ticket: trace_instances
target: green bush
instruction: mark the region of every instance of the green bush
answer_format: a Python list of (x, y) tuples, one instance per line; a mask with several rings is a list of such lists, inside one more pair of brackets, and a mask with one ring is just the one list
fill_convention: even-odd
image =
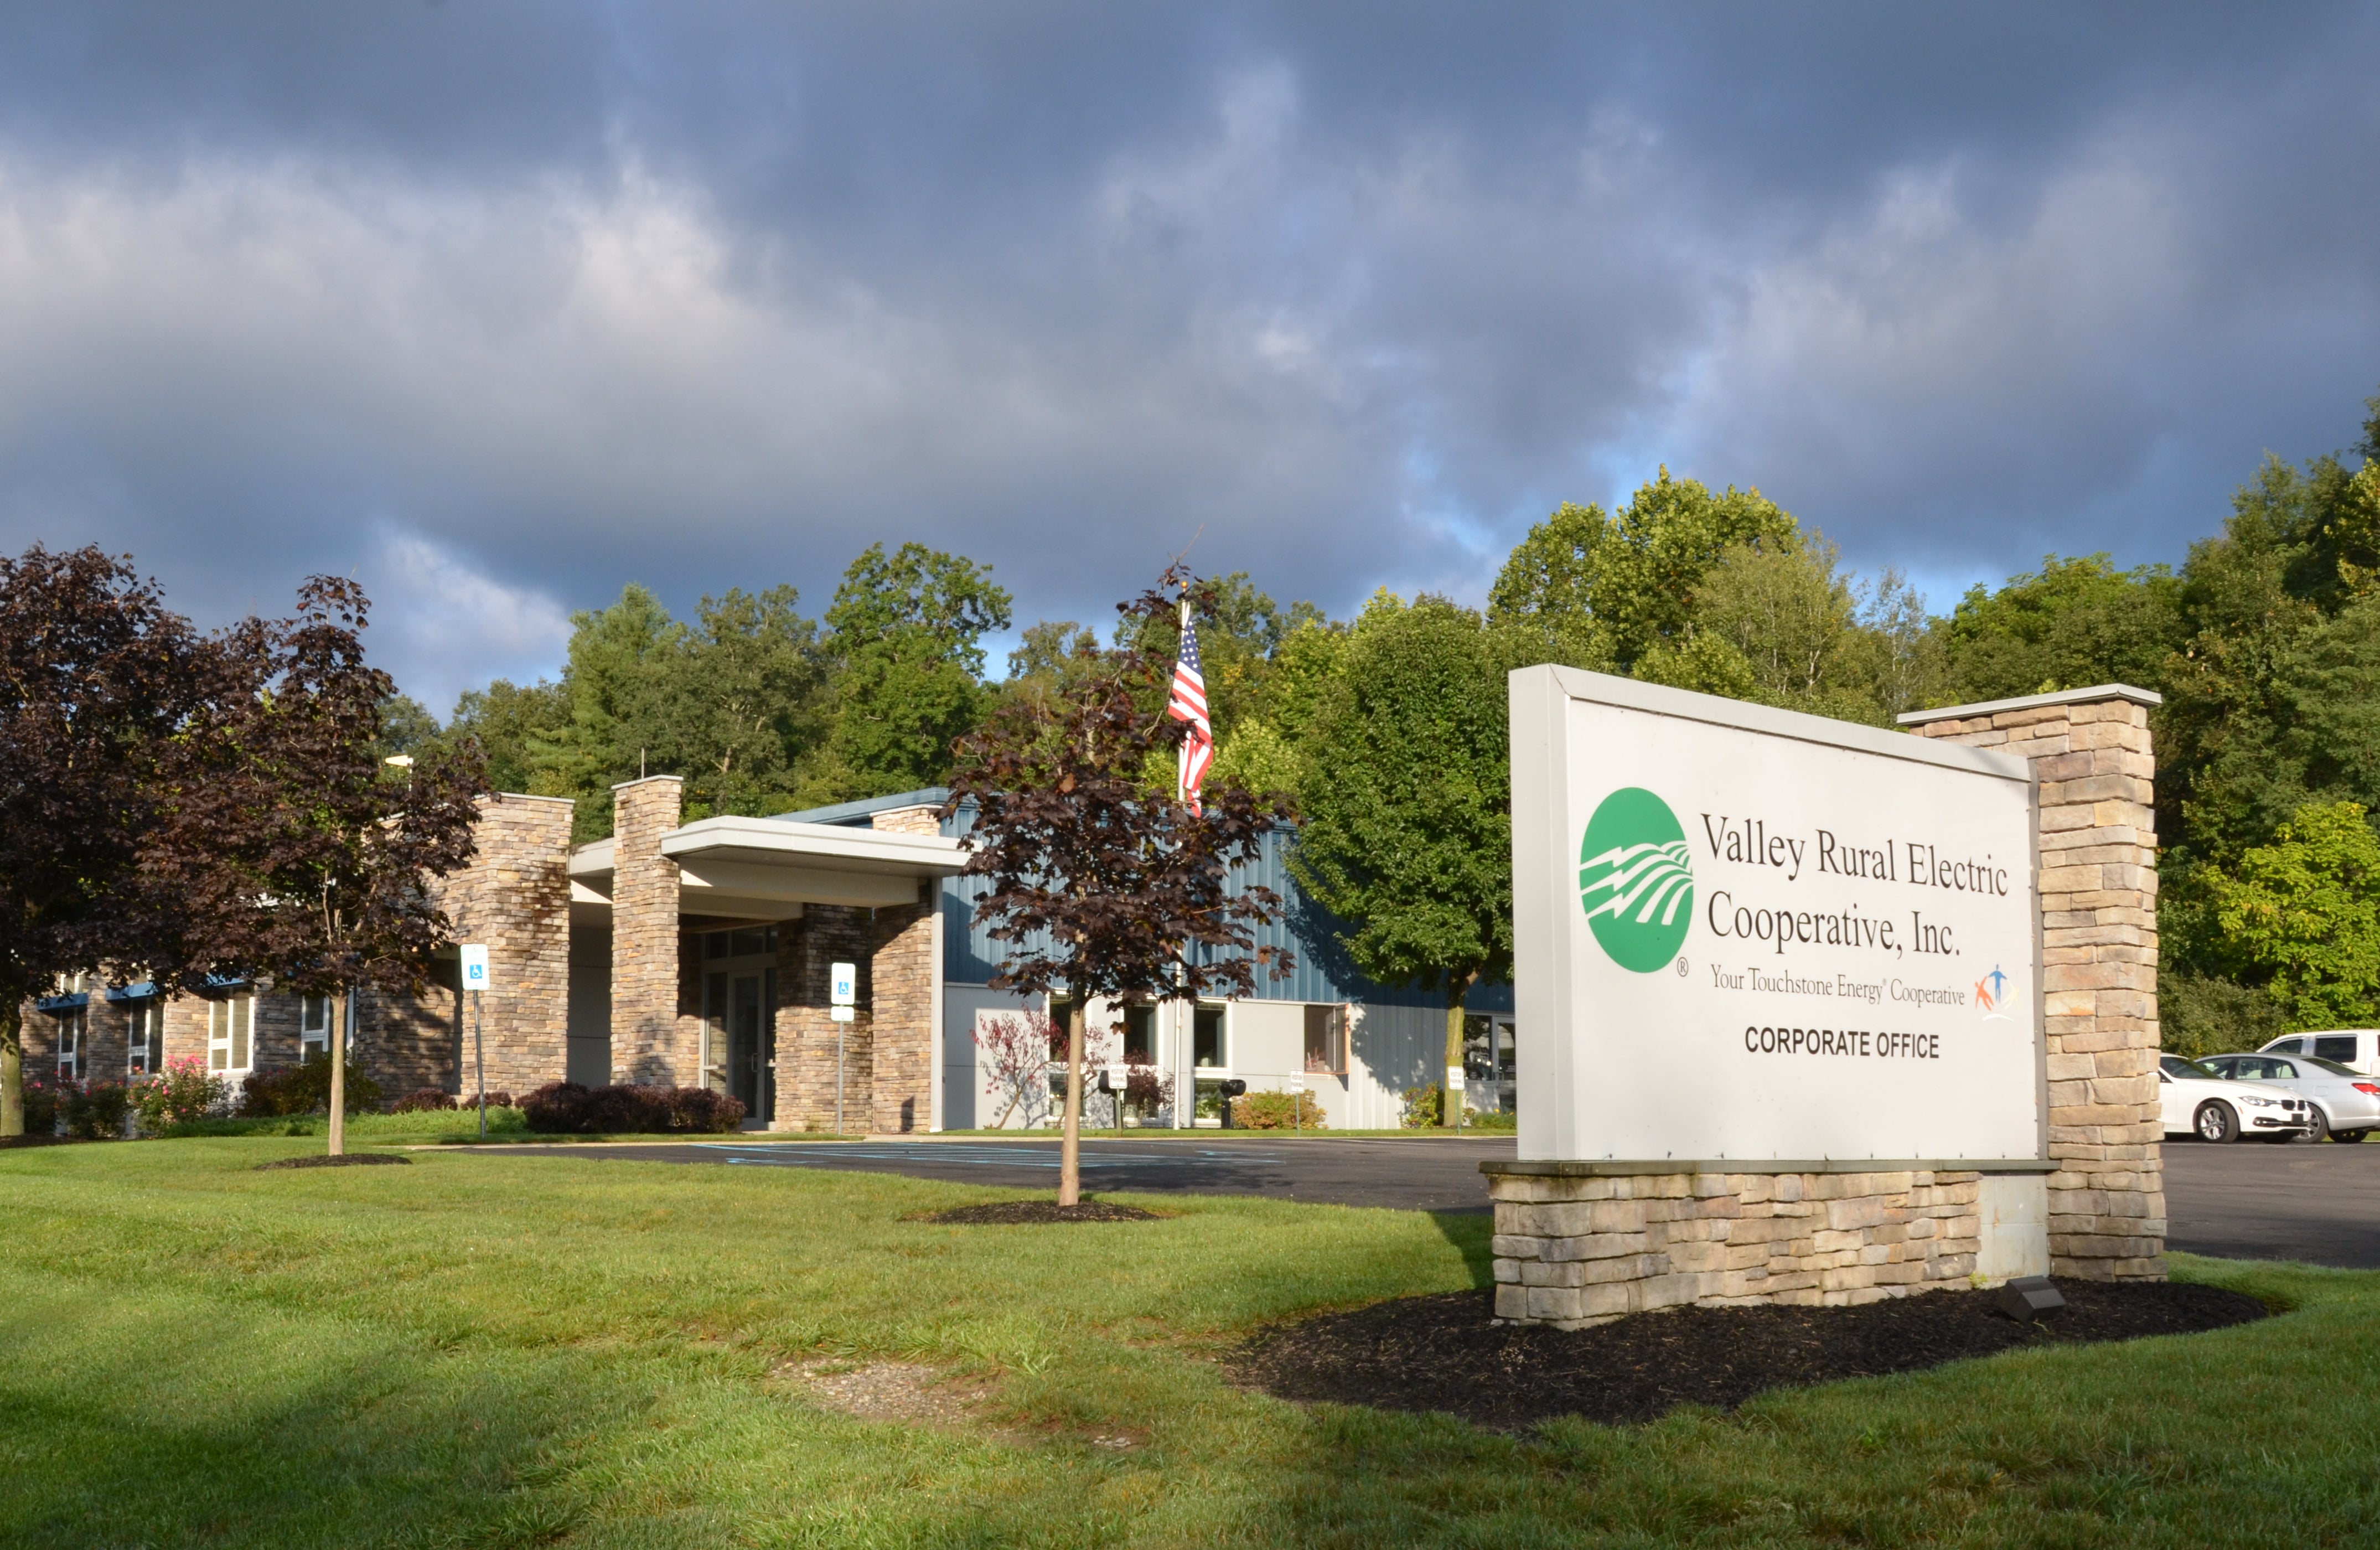
[[(1439, 1128), (1442, 1125), (1444, 1099), (1440, 1084), (1434, 1083), (1404, 1090), (1402, 1095), (1405, 1106), (1401, 1121), (1402, 1128), (1420, 1129)], [(1484, 1112), (1465, 1103), (1463, 1121), (1465, 1127), (1493, 1131), (1511, 1130), (1516, 1129), (1516, 1117), (1500, 1112)]]
[(60, 1084), (28, 1076), (21, 1082), (25, 1135), (31, 1137), (55, 1134), (60, 1110)]
[(124, 1123), (130, 1107), (130, 1096), (126, 1087), (117, 1083), (95, 1081), (82, 1084), (69, 1084), (63, 1092), (63, 1111), (68, 1134), (87, 1140), (120, 1139), (124, 1132)]
[(1327, 1129), (1325, 1113), (1312, 1093), (1302, 1091), (1294, 1094), (1276, 1092), (1253, 1092), (1232, 1101), (1232, 1119), (1235, 1128), (1257, 1129), (1291, 1129), (1319, 1130)]
[[(327, 1053), (308, 1057), (297, 1068), (259, 1069), (244, 1080), (241, 1112), (249, 1117), (268, 1117), (328, 1112), (332, 1065)], [(379, 1107), (382, 1094), (381, 1086), (350, 1062), (345, 1074), (344, 1094), (346, 1110), (350, 1114)]]

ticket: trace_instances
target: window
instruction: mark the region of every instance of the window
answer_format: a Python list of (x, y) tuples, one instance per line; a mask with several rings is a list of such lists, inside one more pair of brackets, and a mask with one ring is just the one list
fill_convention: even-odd
[(245, 1072), (249, 1068), (255, 998), (253, 995), (242, 995), (209, 1003), (208, 1041), (208, 1069), (217, 1073)]
[(703, 934), (701, 955), (707, 959), (771, 955), (778, 951), (778, 928), (772, 925), (710, 932)]
[(329, 996), (303, 995), (300, 999), (300, 1061), (319, 1056), (328, 1056), (332, 1007)]
[(1304, 1069), (1310, 1074), (1343, 1074), (1346, 1069), (1345, 1009), (1338, 1005), (1307, 1005), (1304, 1010)]
[(2320, 1058), (2340, 1062), (2352, 1062), (2357, 1056), (2357, 1036), (2353, 1034), (2315, 1036), (2313, 1041), (2312, 1054)]
[(1198, 1006), (1193, 1015), (1193, 1049), (1194, 1066), (1200, 1068), (1228, 1068), (1229, 1063), (1225, 1033), (1225, 1008), (1219, 1006)]
[(127, 1074), (129, 1079), (157, 1073), (162, 1066), (159, 1040), (161, 1031), (160, 1004), (154, 997), (143, 997), (128, 1003)]
[(88, 1041), (88, 1007), (77, 1007), (59, 1012), (57, 1019), (58, 1036), (57, 1077), (63, 1080), (79, 1081), (84, 1074), (83, 1068)]
[(1123, 1008), (1123, 1060), (1127, 1064), (1154, 1064), (1156, 1047), (1155, 1026), (1156, 1007), (1148, 1005), (1133, 1005)]
[(2294, 1054), (2304, 1052), (2304, 1040), (2298, 1038), (2289, 1038), (2279, 1041), (2269, 1047), (2276, 1051)]

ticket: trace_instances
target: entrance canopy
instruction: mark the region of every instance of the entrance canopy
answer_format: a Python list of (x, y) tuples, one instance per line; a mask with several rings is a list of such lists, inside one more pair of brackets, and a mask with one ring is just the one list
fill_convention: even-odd
[[(680, 869), (680, 916), (771, 922), (798, 917), (807, 903), (870, 908), (916, 904), (920, 881), (955, 873), (965, 862), (961, 843), (946, 837), (757, 817), (725, 816), (686, 824), (663, 836), (660, 850)], [(579, 848), (569, 859), (572, 922), (580, 926), (610, 923), (616, 841), (605, 840)]]

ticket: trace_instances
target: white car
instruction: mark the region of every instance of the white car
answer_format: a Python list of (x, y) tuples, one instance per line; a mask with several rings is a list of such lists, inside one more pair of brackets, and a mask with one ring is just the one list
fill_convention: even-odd
[(2307, 1100), (2311, 1105), (2309, 1139), (2319, 1142), (2326, 1135), (2342, 1141), (2360, 1141), (2380, 1123), (2380, 1080), (2339, 1064), (2312, 1055), (2229, 1054), (2206, 1057), (2199, 1063), (2229, 1080), (2273, 1084)]
[(2380, 1072), (2380, 1031), (2370, 1030), (2339, 1030), (2292, 1034), (2266, 1043), (2258, 1053), (2297, 1056), (2310, 1056), (2346, 1066), (2358, 1074), (2369, 1076)]
[(2159, 1061), (2160, 1094), (2164, 1132), (2169, 1135), (2192, 1134), (2208, 1142), (2232, 1142), (2251, 1133), (2268, 1140), (2294, 1139), (2307, 1131), (2310, 1122), (2308, 1102), (2280, 1088), (2265, 1083), (2226, 1080), (2206, 1068), (2174, 1055), (2164, 1055)]

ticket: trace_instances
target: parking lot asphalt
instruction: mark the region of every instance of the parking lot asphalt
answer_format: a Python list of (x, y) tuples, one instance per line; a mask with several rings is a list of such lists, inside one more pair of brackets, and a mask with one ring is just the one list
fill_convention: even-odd
[[(1252, 1194), (1314, 1202), (1417, 1210), (1485, 1212), (1489, 1207), (1480, 1161), (1515, 1155), (1513, 1140), (1322, 1138), (1208, 1134), (1179, 1138), (1085, 1141), (1083, 1166), (1086, 1191)], [(2349, 1145), (2207, 1144), (2172, 1140), (2164, 1148), (2171, 1247), (2221, 1257), (2301, 1260), (2347, 1268), (2380, 1268), (2380, 1142)], [(685, 1143), (503, 1145), (478, 1150), (587, 1159), (689, 1163), (753, 1167), (865, 1171), (1012, 1187), (1051, 1189), (1060, 1160), (1055, 1140), (790, 1141), (758, 1134)]]
[(2209, 1144), (2171, 1140), (2164, 1146), (2170, 1248), (2232, 1258), (2292, 1259), (2344, 1268), (2380, 1268), (2380, 1146), (2369, 1141), (2359, 1144)]
[[(1513, 1139), (1245, 1137), (1199, 1133), (1179, 1139), (1084, 1141), (1082, 1167), (1085, 1192), (1181, 1192), (1260, 1195), (1302, 1202), (1415, 1210), (1487, 1212), (1490, 1207), (1480, 1161), (1515, 1155)], [(1001, 1186), (1051, 1189), (1061, 1163), (1056, 1141), (781, 1141), (758, 1134), (681, 1144), (503, 1146), (477, 1150), (590, 1158), (709, 1164), (756, 1167), (867, 1171)]]

